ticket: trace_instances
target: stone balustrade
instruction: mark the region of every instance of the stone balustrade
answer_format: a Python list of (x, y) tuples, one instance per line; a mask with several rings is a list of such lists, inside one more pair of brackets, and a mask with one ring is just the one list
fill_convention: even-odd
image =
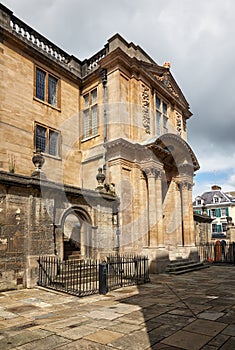
[(75, 57), (70, 55), (36, 31), (18, 18), (7, 8), (4, 5), (0, 4), (0, 25), (4, 27), (8, 31), (19, 38), (27, 43), (38, 51), (44, 54), (58, 63), (64, 66), (63, 67), (73, 71), (76, 74), (80, 75), (82, 71), (82, 76), (85, 76), (98, 67), (98, 64), (101, 59), (106, 56), (109, 51), (108, 44), (106, 44), (104, 48), (90, 58), (85, 60), (81, 62), (80, 60)]
[(12, 31), (12, 33), (24, 39), (34, 46), (38, 49), (43, 51), (48, 55), (55, 59), (61, 63), (68, 64), (70, 60), (70, 56), (65, 52), (40, 34), (34, 30), (26, 24), (13, 15), (12, 14), (10, 21), (10, 27)]
[(104, 57), (107, 55), (108, 51), (108, 49), (106, 45), (103, 49), (102, 49), (97, 53), (89, 59), (87, 59), (87, 70), (90, 71), (94, 69), (94, 68), (98, 66), (98, 62)]

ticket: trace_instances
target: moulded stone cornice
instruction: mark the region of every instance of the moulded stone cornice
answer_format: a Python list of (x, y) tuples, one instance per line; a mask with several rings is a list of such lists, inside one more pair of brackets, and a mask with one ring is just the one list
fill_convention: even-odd
[(124, 139), (121, 138), (110, 142), (106, 145), (107, 151), (107, 160), (110, 161), (119, 158), (125, 159), (133, 163), (135, 162), (140, 163), (144, 160), (149, 161), (155, 160), (156, 162), (156, 156), (153, 151), (144, 146), (137, 143), (132, 143)]
[[(7, 187), (11, 187), (11, 186), (31, 189), (35, 189), (40, 191), (42, 190), (47, 192), (51, 191), (54, 193), (63, 193), (63, 192), (67, 195), (73, 195), (73, 197), (80, 197), (91, 198), (99, 200), (100, 198), (99, 194), (95, 190), (82, 189), (78, 187), (55, 182), (48, 180), (26, 176), (18, 174), (10, 173), (4, 171), (0, 171), (0, 184), (4, 185)], [(107, 200), (113, 201), (117, 199), (108, 193), (101, 196)]]

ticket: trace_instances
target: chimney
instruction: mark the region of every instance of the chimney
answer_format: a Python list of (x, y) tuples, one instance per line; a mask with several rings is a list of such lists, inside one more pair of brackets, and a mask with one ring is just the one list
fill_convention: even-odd
[(217, 185), (213, 185), (211, 188), (212, 191), (217, 190), (221, 190), (222, 188), (221, 187)]

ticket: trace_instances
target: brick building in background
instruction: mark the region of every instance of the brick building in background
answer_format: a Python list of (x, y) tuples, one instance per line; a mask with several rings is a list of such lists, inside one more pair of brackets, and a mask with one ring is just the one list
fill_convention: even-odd
[(170, 65), (167, 61), (161, 67), (139, 47), (132, 43), (127, 43), (118, 33), (109, 39), (104, 48), (90, 58), (82, 61), (65, 52), (19, 19), (7, 8), (0, 4), (1, 46), (1, 88), (0, 207), (1, 226), (0, 239), (1, 273), (1, 288), (15, 287), (17, 283), (30, 286), (35, 283), (37, 275), (37, 256), (42, 255), (56, 255), (63, 259), (74, 257), (82, 259), (102, 257), (113, 252), (127, 253), (132, 252), (149, 255), (152, 272), (162, 271), (166, 262), (178, 256), (187, 257), (195, 251), (195, 242), (192, 200), (193, 174), (199, 167), (198, 162), (187, 141), (186, 123), (191, 116), (188, 103), (170, 71)]

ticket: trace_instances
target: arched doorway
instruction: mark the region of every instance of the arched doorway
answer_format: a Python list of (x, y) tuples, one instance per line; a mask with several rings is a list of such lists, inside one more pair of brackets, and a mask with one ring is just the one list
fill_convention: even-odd
[(82, 259), (90, 257), (90, 253), (91, 245), (90, 247), (91, 228), (90, 219), (87, 213), (75, 208), (73, 208), (64, 214), (63, 222), (62, 226), (63, 236), (63, 256), (65, 260), (70, 259)]

